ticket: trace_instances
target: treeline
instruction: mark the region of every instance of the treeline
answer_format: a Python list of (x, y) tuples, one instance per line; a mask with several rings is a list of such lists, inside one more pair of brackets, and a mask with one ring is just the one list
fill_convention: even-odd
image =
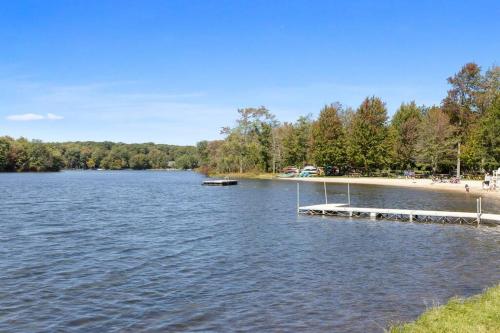
[(329, 167), (339, 174), (355, 171), (365, 174), (371, 174), (387, 170), (424, 170), (434, 173), (468, 172), (475, 173), (500, 167), (500, 67), (495, 66), (483, 72), (477, 64), (469, 63), (462, 67), (459, 72), (447, 79), (450, 87), (440, 106), (420, 106), (413, 102), (403, 103), (389, 121), (385, 103), (378, 96), (367, 97), (355, 110), (337, 103), (325, 106), (315, 120), (310, 115), (301, 117), (294, 123), (280, 123), (265, 107), (240, 109), (236, 125), (222, 129), (225, 140), (203, 141), (197, 144), (199, 163), (203, 172), (276, 172), (286, 166), (303, 166), (307, 164)]
[(226, 139), (211, 141), (201, 141), (195, 146), (178, 146), (148, 143), (140, 144), (129, 144), (106, 142), (83, 142), (49, 143), (21, 138), (16, 140), (9, 137), (0, 137), (0, 171), (56, 171), (62, 169), (153, 169), (176, 168), (189, 169), (199, 167), (202, 172), (209, 173), (278, 172), (285, 166), (303, 166), (309, 164), (325, 167), (338, 175), (353, 171), (371, 175), (390, 170), (423, 170), (434, 173), (477, 173), (498, 168), (500, 164), (500, 67), (494, 66), (483, 72), (477, 64), (469, 63), (462, 67), (459, 72), (447, 79), (450, 87), (439, 106), (429, 106), (417, 105), (414, 101), (402, 104), (389, 122), (385, 103), (379, 97), (369, 96), (355, 109), (336, 103), (326, 105), (315, 120), (311, 115), (303, 116), (293, 123), (280, 123), (272, 113), (264, 107), (240, 109), (235, 126), (221, 129)]
[(152, 168), (157, 169), (175, 168), (188, 169), (197, 167), (197, 161), (196, 148), (192, 146), (179, 146), (149, 143), (139, 144), (130, 144), (107, 142), (78, 142), (56, 143), (44, 143), (37, 140), (29, 141), (25, 138), (15, 139), (8, 137), (0, 137), (0, 171), (57, 171), (61, 169), (102, 169), (117, 170), (130, 168), (139, 170)]

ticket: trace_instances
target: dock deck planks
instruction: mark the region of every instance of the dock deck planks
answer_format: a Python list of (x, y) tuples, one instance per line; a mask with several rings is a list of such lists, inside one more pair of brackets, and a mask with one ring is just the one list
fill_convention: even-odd
[(344, 204), (320, 204), (318, 205), (303, 206), (298, 208), (299, 213), (314, 215), (342, 216), (355, 217), (367, 217), (406, 221), (425, 222), (462, 223), (470, 224), (481, 221), (487, 221), (495, 223), (500, 223), (500, 214), (493, 214), (470, 212), (436, 211), (428, 210), (393, 209), (377, 208), (348, 207)]

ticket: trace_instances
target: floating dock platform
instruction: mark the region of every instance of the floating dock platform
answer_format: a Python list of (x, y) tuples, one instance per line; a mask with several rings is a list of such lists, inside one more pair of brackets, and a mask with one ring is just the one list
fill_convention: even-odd
[(468, 224), (478, 224), (485, 221), (488, 224), (500, 224), (500, 214), (489, 214), (478, 212), (429, 211), (425, 210), (393, 209), (351, 207), (346, 204), (318, 204), (320, 205), (302, 206), (298, 206), (298, 213), (312, 215), (336, 216), (347, 217), (362, 217), (374, 219), (382, 219), (400, 221), (433, 223)]
[(237, 180), (229, 180), (223, 179), (219, 180), (213, 179), (215, 180), (209, 180), (203, 181), (202, 185), (213, 186), (223, 186), (236, 185), (238, 184)]

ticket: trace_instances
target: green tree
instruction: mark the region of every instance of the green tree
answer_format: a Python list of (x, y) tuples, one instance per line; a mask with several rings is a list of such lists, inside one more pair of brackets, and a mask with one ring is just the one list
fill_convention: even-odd
[[(92, 151), (90, 159), (94, 161), (94, 168), (100, 168), (101, 166), (101, 161), (106, 157), (107, 153), (105, 149), (99, 145), (93, 148)], [(87, 166), (90, 168), (90, 167), (88, 164)]]
[(296, 150), (295, 155), (298, 163), (300, 163), (302, 167), (309, 162), (311, 153), (312, 145), (312, 125), (311, 114), (306, 116), (301, 116), (297, 121), (294, 126), (295, 139), (296, 145)]
[(34, 171), (58, 171), (62, 166), (62, 159), (58, 152), (54, 152), (51, 148), (39, 141), (32, 141), (28, 146), (29, 166), (29, 170)]
[(30, 156), (29, 155), (29, 147), (30, 143), (24, 138), (20, 138), (13, 142), (11, 147), (11, 151), (9, 155), (9, 164), (13, 170), (20, 171), (29, 171)]
[(403, 103), (401, 105), (393, 117), (391, 123), (392, 144), (393, 148), (393, 162), (399, 169), (413, 168), (416, 164), (417, 143), (419, 135), (420, 125), (422, 118), (422, 109), (418, 107), (414, 101), (407, 104)]
[(449, 117), (456, 130), (455, 137), (456, 135), (457, 152), (456, 156), (457, 160), (457, 166), (456, 168), (457, 176), (460, 176), (461, 170), (461, 147), (464, 141), (467, 136), (470, 125), (474, 123), (477, 116), (484, 111), (481, 107), (483, 104), (479, 102), (484, 87), (483, 85), (484, 81), (481, 75), (481, 69), (476, 63), (468, 63), (462, 67), (460, 71), (453, 76), (448, 78), (448, 83), (452, 86), (442, 104), (442, 109)]
[(120, 144), (121, 145), (113, 145), (113, 146), (107, 155), (102, 161), (102, 165), (105, 169), (118, 170), (123, 169), (128, 167), (129, 153), (124, 145)]
[[(86, 169), (90, 168), (88, 166), (88, 162), (91, 158), (92, 154), (92, 148), (86, 145), (81, 147), (80, 148), (80, 159), (79, 164), (80, 168)], [(95, 166), (95, 160), (94, 162), (94, 168)]]
[(484, 148), (484, 158), (489, 169), (500, 167), (500, 92), (498, 92), (495, 99), (486, 111), (480, 123), (480, 129), (479, 131), (482, 144)]
[(9, 162), (9, 155), (11, 147), (11, 139), (6, 137), (0, 137), (0, 171), (6, 171), (8, 170)]
[(387, 111), (385, 105), (381, 99), (373, 96), (365, 99), (356, 112), (352, 121), (352, 125), (351, 134), (349, 140), (349, 153), (356, 167), (363, 167), (366, 173), (378, 168), (383, 167), (387, 162), (388, 143), (386, 141), (388, 134), (387, 123)]
[(78, 169), (82, 168), (80, 154), (80, 148), (79, 146), (75, 144), (70, 144), (65, 150), (63, 154), (64, 160), (65, 160), (66, 168), (73, 169)]
[(281, 147), (283, 158), (283, 164), (288, 165), (301, 167), (309, 162), (312, 148), (312, 124), (311, 115), (302, 116), (293, 124), (286, 123), (284, 124), (280, 134), (281, 140)]
[(191, 154), (185, 154), (180, 156), (176, 159), (175, 164), (176, 168), (187, 170), (185, 169), (192, 169), (196, 167), (197, 165), (197, 160), (195, 156)]
[(493, 66), (488, 69), (482, 78), (481, 88), (482, 88), (477, 98), (477, 102), (480, 109), (485, 111), (489, 109), (494, 102), (496, 101), (497, 97), (500, 92), (500, 66)]
[(149, 166), (149, 162), (146, 154), (142, 153), (140, 153), (133, 155), (130, 159), (129, 164), (130, 168), (137, 170), (142, 170), (147, 169), (151, 166)]
[(156, 148), (154, 148), (149, 151), (147, 156), (150, 164), (152, 168), (157, 169), (164, 169), (168, 167), (168, 159), (167, 154), (160, 150)]
[(334, 104), (326, 105), (321, 111), (318, 120), (314, 122), (312, 127), (313, 157), (316, 164), (322, 166), (343, 166), (345, 162), (346, 157), (345, 134), (339, 114), (341, 113), (342, 107), (339, 102)]
[(96, 161), (91, 157), (89, 157), (86, 162), (85, 165), (86, 163), (86, 168), (88, 169), (92, 169), (96, 168)]
[(196, 146), (199, 163), (200, 165), (207, 166), (209, 163), (210, 159), (209, 150), (208, 148), (209, 142), (205, 140), (198, 142)]
[[(229, 152), (233, 157), (237, 157), (239, 171), (240, 173), (251, 170), (268, 171), (270, 165), (275, 157), (275, 141), (273, 128), (277, 125), (275, 118), (264, 106), (257, 108), (247, 108), (238, 110), (239, 116), (237, 120), (237, 126), (233, 128), (227, 127), (223, 128), (221, 133), (226, 135), (226, 143), (223, 148)], [(225, 159), (225, 164), (234, 162), (232, 157), (231, 159)]]
[(301, 163), (297, 157), (295, 152), (297, 146), (295, 140), (295, 133), (293, 124), (286, 122), (277, 129), (276, 136), (278, 139), (280, 150), (280, 157), (281, 167), (288, 166), (297, 165)]
[(455, 130), (451, 124), (449, 116), (439, 107), (432, 107), (427, 111), (422, 120), (420, 127), (421, 134), (419, 138), (419, 147), (418, 145), (420, 162), (428, 165), (431, 167), (433, 174), (441, 170), (445, 170), (451, 166), (454, 155), (454, 147), (456, 138), (454, 136), (454, 132)]

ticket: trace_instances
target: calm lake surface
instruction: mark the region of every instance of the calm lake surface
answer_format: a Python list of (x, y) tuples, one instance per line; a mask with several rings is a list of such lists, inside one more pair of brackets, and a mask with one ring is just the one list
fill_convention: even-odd
[[(193, 172), (94, 172), (88, 171), (39, 174), (0, 174), (0, 331), (17, 332), (79, 332), (248, 331), (252, 332), (283, 331), (382, 332), (391, 322), (413, 319), (429, 306), (444, 302), (453, 295), (470, 296), (500, 280), (500, 228), (401, 223), (385, 221), (296, 216), (296, 182), (242, 180), (238, 186), (220, 187), (200, 187), (203, 177)], [(353, 185), (351, 189), (352, 203), (367, 206), (403, 208), (475, 210), (475, 197), (459, 193), (440, 193), (394, 188)], [(301, 184), (301, 197), (305, 205), (324, 201), (322, 184)], [(329, 202), (346, 202), (345, 185), (328, 185)], [(485, 198), (483, 205), (485, 210), (500, 212), (500, 203)]]

